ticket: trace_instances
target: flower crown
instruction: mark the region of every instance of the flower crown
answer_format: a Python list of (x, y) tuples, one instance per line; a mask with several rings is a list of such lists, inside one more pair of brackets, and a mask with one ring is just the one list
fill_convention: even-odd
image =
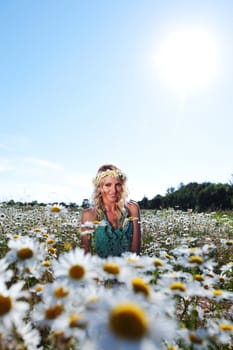
[(96, 185), (98, 185), (103, 178), (107, 176), (110, 176), (114, 178), (114, 177), (118, 177), (124, 179), (127, 177), (125, 175), (121, 170), (117, 169), (114, 170), (108, 169), (107, 170), (102, 172), (98, 174), (97, 175), (93, 180), (93, 183)]

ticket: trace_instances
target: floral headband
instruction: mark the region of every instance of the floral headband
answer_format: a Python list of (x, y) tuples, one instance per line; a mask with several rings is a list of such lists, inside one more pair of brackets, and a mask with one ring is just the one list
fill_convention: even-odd
[(102, 172), (98, 174), (97, 175), (93, 180), (94, 185), (98, 185), (103, 178), (107, 176), (116, 177), (118, 177), (124, 179), (127, 177), (125, 175), (121, 170), (117, 169), (114, 170), (108, 169), (107, 170)]

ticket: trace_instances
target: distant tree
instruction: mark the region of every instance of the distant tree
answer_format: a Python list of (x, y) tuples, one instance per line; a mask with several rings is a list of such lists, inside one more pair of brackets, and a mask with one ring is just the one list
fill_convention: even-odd
[(161, 209), (163, 206), (163, 196), (159, 195), (156, 196), (152, 199), (149, 201), (149, 207), (152, 209)]
[(85, 199), (87, 198), (83, 199), (82, 203), (81, 207), (82, 205), (82, 208), (85, 208), (83, 209), (88, 208), (90, 207), (90, 203), (89, 199)]
[(228, 184), (210, 184), (210, 185), (202, 190), (199, 194), (198, 203), (199, 201), (199, 210), (203, 211), (210, 210), (223, 210), (232, 209), (233, 207), (233, 192), (232, 188), (233, 187)]
[(175, 188), (173, 187), (169, 187), (166, 192), (167, 196), (168, 195), (171, 193), (175, 192)]
[(147, 197), (145, 195), (142, 200), (138, 202), (139, 205), (141, 209), (149, 209), (149, 201)]
[(230, 186), (233, 186), (233, 174), (231, 174), (231, 179), (229, 181)]
[(58, 204), (64, 207), (67, 207), (67, 204), (64, 202), (61, 202)]
[(79, 205), (74, 202), (70, 202), (69, 205), (70, 208), (77, 208), (78, 206)]
[(31, 202), (30, 205), (33, 206), (37, 206), (38, 204), (39, 203), (35, 200)]
[(15, 205), (15, 201), (12, 199), (10, 200), (9, 200), (7, 204), (10, 206), (14, 206)]
[(209, 183), (205, 183), (199, 184), (195, 182), (192, 182), (182, 187), (176, 192), (176, 205), (180, 207), (180, 209), (184, 210), (191, 209), (196, 209), (198, 206), (198, 195), (200, 191), (204, 188), (209, 185)]
[(181, 181), (178, 187), (178, 189), (182, 189), (180, 188), (184, 187), (184, 183), (182, 182)]
[(183, 185), (182, 182), (176, 191), (173, 187), (168, 188), (165, 196), (158, 195), (154, 197), (150, 201), (145, 195), (143, 199), (138, 202), (141, 209), (151, 209), (170, 208), (168, 207), (177, 208), (184, 210), (192, 209), (199, 211), (233, 210), (233, 173), (232, 175), (232, 181), (230, 181), (230, 184), (215, 184), (208, 182), (200, 183), (192, 182), (186, 185)]
[(163, 205), (166, 209), (167, 208), (175, 207), (177, 204), (176, 196), (176, 192), (174, 191), (172, 192), (167, 192), (163, 200)]

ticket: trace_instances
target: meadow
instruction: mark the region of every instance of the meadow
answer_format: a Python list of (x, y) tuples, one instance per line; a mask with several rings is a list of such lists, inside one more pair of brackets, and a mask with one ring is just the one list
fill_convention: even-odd
[(62, 349), (67, 350), (189, 350), (210, 349), (231, 350), (233, 341), (233, 213), (197, 213), (190, 211), (184, 212), (174, 209), (151, 211), (141, 210), (142, 246), (140, 257), (130, 252), (120, 257), (101, 259), (94, 255), (85, 255), (80, 247), (80, 220), (82, 208), (71, 208), (56, 204), (44, 206), (11, 206), (1, 203), (0, 210), (0, 350)]

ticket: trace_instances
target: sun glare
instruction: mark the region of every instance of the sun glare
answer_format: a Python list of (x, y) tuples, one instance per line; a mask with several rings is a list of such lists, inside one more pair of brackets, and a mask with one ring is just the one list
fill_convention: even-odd
[(162, 81), (177, 92), (177, 93), (184, 94), (201, 90), (209, 85), (217, 75), (218, 63), (218, 54), (216, 39), (206, 31), (196, 30), (183, 30), (181, 31), (173, 31), (170, 35), (162, 44), (159, 49), (156, 56), (156, 66), (159, 75)]

